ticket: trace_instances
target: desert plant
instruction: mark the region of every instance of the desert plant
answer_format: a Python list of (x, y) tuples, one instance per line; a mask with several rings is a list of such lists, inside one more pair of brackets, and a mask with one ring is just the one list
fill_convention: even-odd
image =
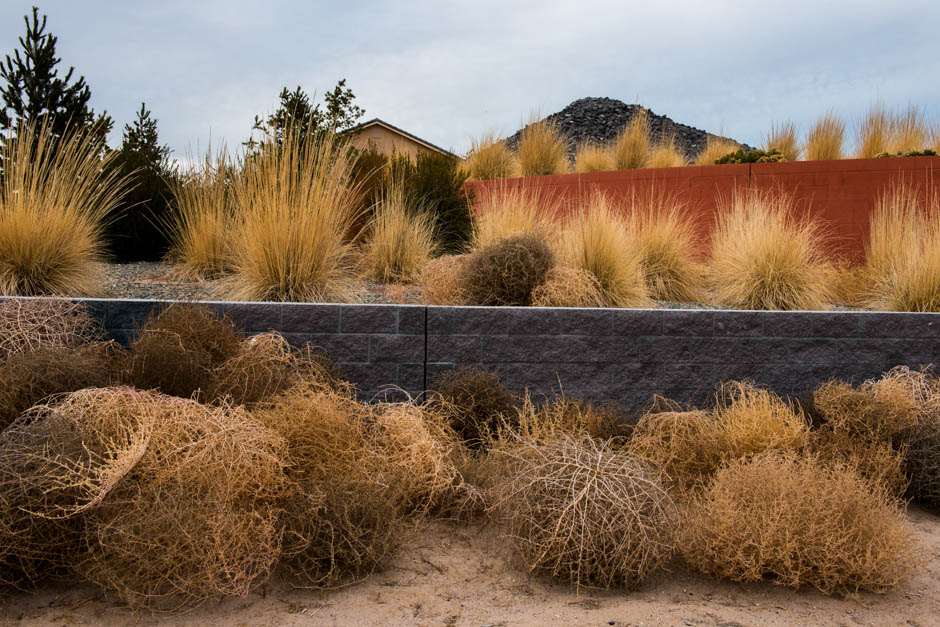
[(544, 191), (541, 187), (529, 188), (522, 185), (508, 185), (500, 184), (483, 191), (476, 200), (473, 234), (471, 244), (472, 250), (478, 251), (509, 237), (526, 234), (530, 234), (546, 238), (551, 238), (555, 229), (555, 223), (562, 210), (562, 202), (560, 198)]
[(471, 180), (488, 180), (508, 178), (515, 176), (519, 169), (519, 165), (515, 157), (504, 142), (491, 133), (471, 142), (471, 148), (466, 157), (466, 165)]
[(109, 215), (127, 192), (128, 179), (110, 166), (114, 155), (100, 156), (101, 144), (88, 130), (67, 130), (61, 136), (53, 134), (51, 125), (25, 122), (0, 139), (0, 162), (3, 166), (0, 181), (0, 295), (92, 295), (99, 289), (101, 266), (105, 251), (104, 228)]
[(699, 254), (696, 228), (676, 197), (651, 190), (647, 195), (631, 195), (628, 227), (640, 255), (643, 277), (650, 295), (653, 299), (680, 302), (698, 301), (702, 296), (703, 280), (703, 269), (696, 259)]
[(234, 221), (233, 180), (235, 169), (223, 146), (214, 156), (210, 147), (200, 168), (192, 168), (183, 174), (173, 187), (174, 206), (165, 225), (170, 234), (170, 250), (167, 256), (177, 265), (184, 275), (197, 278), (218, 278), (231, 266), (231, 240)]
[(410, 199), (401, 181), (392, 181), (383, 191), (374, 210), (374, 216), (368, 228), (369, 234), (364, 245), (362, 261), (366, 275), (373, 280), (386, 283), (415, 280), (431, 258), (435, 248), (434, 235), (435, 224), (424, 208), (416, 201)]
[(569, 173), (568, 141), (563, 137), (557, 124), (547, 119), (539, 120), (534, 116), (521, 132), (516, 150), (521, 176), (537, 176)]
[(471, 256), (463, 273), (464, 287), (464, 296), (468, 304), (490, 306), (525, 306), (531, 304), (533, 290), (545, 281), (548, 272), (554, 264), (554, 254), (543, 238), (533, 234), (524, 234), (511, 237), (482, 249)]
[(282, 143), (268, 141), (257, 155), (246, 162), (243, 173), (238, 177), (234, 194), (237, 218), (233, 235), (233, 244), (239, 253), (233, 260), (231, 276), (221, 288), (229, 297), (248, 300), (307, 301), (335, 298), (342, 292), (354, 273), (350, 246), (345, 238), (358, 206), (358, 191), (351, 183), (352, 155), (332, 132), (312, 133), (302, 137), (290, 128), (284, 131)]
[(719, 446), (723, 460), (740, 459), (773, 450), (782, 451), (799, 451), (809, 442), (809, 425), (799, 406), (783, 399), (770, 390), (759, 387), (749, 382), (732, 381), (720, 385), (713, 412), (719, 431)]
[[(438, 396), (429, 398), (430, 407), (440, 406), (442, 411), (448, 418), (450, 426), (467, 445), (475, 449), (482, 447), (498, 430), (502, 423), (513, 424), (515, 417), (518, 398), (500, 383), (498, 374), (492, 372), (465, 367), (443, 372), (431, 386)], [(438, 397), (443, 403), (438, 402)]]
[(606, 171), (614, 169), (614, 165), (610, 151), (606, 148), (595, 143), (588, 142), (578, 145), (575, 155), (575, 167), (574, 171), (578, 173), (585, 173)]
[(239, 352), (239, 334), (231, 320), (220, 316), (208, 308), (192, 305), (173, 305), (151, 317), (142, 327), (130, 347), (129, 381), (138, 389), (158, 389), (165, 394), (187, 398), (198, 393), (206, 394), (215, 384), (215, 368)]
[(795, 216), (794, 198), (781, 192), (752, 191), (736, 192), (720, 208), (712, 238), (709, 274), (716, 301), (730, 307), (749, 309), (824, 309), (829, 307), (832, 295), (832, 270), (826, 259), (820, 223), (807, 218), (801, 219)]
[(425, 304), (434, 305), (459, 305), (464, 303), (465, 299), (463, 292), (464, 288), (462, 276), (471, 255), (444, 255), (428, 262), (422, 270), (419, 280)]
[(712, 135), (708, 135), (705, 149), (694, 159), (694, 165), (714, 165), (722, 157), (739, 149), (739, 145), (736, 142)]
[(874, 104), (869, 109), (864, 118), (860, 121), (856, 131), (856, 150), (855, 157), (860, 158), (872, 158), (889, 151), (894, 143), (895, 128), (893, 116), (880, 104)]
[(503, 422), (498, 435), (500, 447), (514, 446), (521, 442), (529, 444), (550, 442), (565, 436), (588, 437), (611, 442), (619, 447), (631, 429), (627, 415), (614, 403), (596, 403), (580, 398), (569, 398), (562, 392), (537, 404), (526, 391), (514, 418)]
[(772, 163), (784, 161), (786, 160), (783, 154), (776, 149), (766, 150), (755, 149), (751, 150), (738, 149), (721, 156), (715, 160), (715, 164), (761, 163)]
[(650, 141), (649, 114), (647, 110), (640, 108), (632, 116), (611, 147), (612, 158), (616, 170), (635, 169), (646, 167), (650, 157)]
[(940, 507), (940, 418), (933, 416), (931, 420), (924, 421), (902, 432), (899, 439), (904, 448), (904, 470), (909, 480), (909, 495), (918, 501), (934, 507)]
[(579, 589), (584, 586), (633, 588), (641, 584), (672, 556), (677, 515), (675, 506), (663, 485), (661, 473), (640, 459), (611, 449), (610, 444), (590, 438), (566, 435), (546, 443), (524, 443), (503, 452), (510, 458), (512, 471), (501, 486), (495, 508), (505, 518), (509, 537), (530, 572), (549, 575), (572, 583)]
[(686, 165), (686, 159), (676, 148), (674, 136), (664, 136), (651, 148), (647, 162), (645, 167), (657, 168), (680, 167)]
[(605, 305), (615, 307), (631, 307), (642, 306), (650, 302), (643, 276), (642, 258), (636, 244), (631, 237), (625, 221), (619, 216), (607, 197), (600, 193), (595, 193), (590, 199), (588, 204), (570, 223), (565, 233), (564, 252), (565, 265), (589, 272), (598, 282)]
[(894, 501), (863, 482), (851, 469), (824, 464), (813, 457), (800, 457), (792, 453), (773, 452), (751, 459), (735, 460), (720, 469), (705, 491), (688, 505), (679, 545), (686, 561), (699, 571), (739, 581), (758, 581), (768, 577), (779, 584), (796, 588), (810, 585), (826, 593), (884, 592), (893, 588), (909, 576), (912, 564), (916, 563), (917, 547), (911, 527)]
[(894, 134), (888, 151), (895, 153), (912, 153), (920, 151), (928, 147), (929, 139), (929, 130), (924, 120), (921, 111), (916, 107), (911, 105), (903, 112), (896, 114), (894, 121)]
[(835, 160), (843, 158), (843, 148), (845, 132), (845, 124), (835, 113), (829, 112), (817, 121), (807, 134), (805, 149), (806, 160)]
[(547, 274), (544, 282), (534, 289), (532, 295), (532, 305), (540, 307), (604, 307), (605, 301), (599, 283), (593, 274), (584, 269), (555, 266)]
[(936, 253), (940, 248), (940, 223), (934, 214), (940, 203), (940, 195), (935, 190), (926, 192), (903, 182), (898, 182), (887, 189), (878, 199), (871, 217), (863, 274), (867, 287), (866, 301), (869, 305), (882, 309), (902, 311), (940, 311), (940, 264)]
[(783, 155), (785, 161), (795, 161), (799, 160), (802, 149), (800, 145), (796, 128), (794, 124), (789, 122), (776, 123), (771, 126), (771, 130), (765, 141), (765, 150), (768, 152), (778, 152)]
[(0, 360), (21, 352), (27, 352), (42, 348), (77, 348), (102, 338), (103, 331), (95, 320), (93, 320), (84, 304), (65, 300), (53, 299), (25, 299), (11, 298), (0, 301)]

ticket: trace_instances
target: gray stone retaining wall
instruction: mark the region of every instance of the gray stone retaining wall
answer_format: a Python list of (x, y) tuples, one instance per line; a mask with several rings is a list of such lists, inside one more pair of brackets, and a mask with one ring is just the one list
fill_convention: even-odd
[[(748, 378), (786, 394), (797, 394), (831, 377), (859, 381), (878, 375), (896, 365), (916, 367), (940, 361), (940, 314), (861, 312), (758, 312), (754, 311), (445, 307), (406, 305), (297, 304), (210, 302), (205, 304), (229, 316), (248, 333), (278, 330), (297, 346), (308, 341), (324, 348), (368, 397), (390, 384), (414, 394), (420, 393), (444, 370), (464, 363), (498, 372), (507, 386), (541, 395), (562, 389), (567, 395), (618, 401), (627, 409), (638, 408), (656, 393), (678, 400), (699, 402), (712, 394), (719, 381)], [(86, 300), (113, 336), (125, 342), (155, 307), (166, 306), (165, 301)]]

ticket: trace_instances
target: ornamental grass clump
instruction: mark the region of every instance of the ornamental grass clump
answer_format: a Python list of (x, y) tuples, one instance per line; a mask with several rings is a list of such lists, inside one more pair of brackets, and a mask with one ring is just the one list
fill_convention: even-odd
[(921, 151), (929, 146), (929, 129), (920, 110), (914, 106), (909, 106), (906, 110), (896, 115), (894, 121), (894, 129), (893, 140), (888, 151), (895, 154), (901, 154)]
[(651, 148), (647, 162), (645, 167), (654, 168), (660, 168), (681, 167), (686, 165), (686, 160), (676, 147), (674, 135), (663, 137)]
[(940, 222), (936, 214), (940, 206), (940, 194), (933, 190), (924, 190), (899, 181), (884, 191), (879, 197), (871, 217), (863, 274), (866, 286), (864, 299), (867, 305), (880, 309), (899, 311), (940, 311)]
[(410, 198), (402, 181), (390, 181), (379, 195), (379, 199), (373, 210), (373, 217), (367, 228), (368, 234), (362, 252), (362, 264), (365, 275), (372, 280), (383, 283), (412, 281), (418, 278), (423, 268), (430, 260), (435, 250), (435, 228), (434, 219), (421, 204)]
[(676, 302), (694, 302), (703, 298), (704, 268), (697, 260), (700, 255), (698, 236), (695, 226), (677, 199), (670, 195), (651, 191), (645, 195), (635, 195), (631, 197), (628, 228), (641, 257), (640, 261), (644, 279), (651, 298)]
[(516, 158), (503, 141), (498, 139), (493, 133), (472, 141), (470, 150), (466, 157), (465, 166), (468, 171), (470, 180), (490, 180), (508, 178), (518, 175), (520, 168)]
[(551, 239), (556, 231), (556, 224), (562, 209), (561, 199), (543, 191), (543, 188), (527, 188), (522, 185), (510, 185), (500, 184), (481, 192), (476, 199), (471, 246), (471, 250), (477, 251), (513, 236), (528, 234)]
[(712, 135), (707, 136), (706, 148), (694, 159), (694, 165), (715, 165), (720, 158), (728, 154), (739, 150), (740, 146), (736, 142)]
[(493, 508), (506, 523), (508, 536), (529, 572), (553, 577), (570, 583), (577, 587), (634, 588), (640, 585), (667, 562), (673, 553), (677, 510), (664, 485), (661, 472), (643, 460), (613, 449), (609, 443), (584, 436), (564, 435), (547, 443), (522, 441), (518, 446), (502, 451), (511, 470), (497, 489), (498, 497)]
[(873, 158), (891, 151), (894, 145), (895, 125), (892, 114), (880, 104), (875, 104), (870, 107), (864, 118), (860, 121), (856, 130), (856, 150), (855, 157), (860, 158)]
[(807, 134), (805, 149), (806, 160), (835, 160), (844, 158), (843, 146), (845, 138), (845, 124), (835, 113), (829, 112), (817, 121)]
[(564, 234), (564, 244), (563, 265), (588, 272), (594, 277), (599, 285), (604, 305), (611, 307), (637, 307), (647, 305), (650, 301), (643, 273), (641, 252), (630, 232), (626, 222), (619, 214), (607, 197), (600, 193), (595, 193), (578, 215), (571, 220)]
[(526, 306), (531, 304), (533, 291), (544, 282), (555, 261), (555, 256), (545, 239), (533, 234), (523, 234), (510, 237), (474, 253), (468, 262), (463, 274), (464, 287), (463, 294), (467, 304), (487, 306)]
[(775, 583), (794, 588), (813, 586), (826, 594), (852, 594), (862, 591), (887, 592), (907, 579), (918, 560), (918, 548), (913, 531), (897, 501), (872, 488), (850, 468), (820, 462), (816, 457), (776, 451), (748, 459), (733, 460), (717, 471), (714, 479), (685, 509), (684, 523), (678, 545), (687, 564), (702, 572), (744, 583), (770, 579)]
[(789, 194), (753, 191), (735, 193), (720, 209), (712, 236), (709, 278), (715, 302), (731, 308), (779, 310), (796, 309), (810, 310), (827, 309), (830, 305), (833, 293), (832, 265), (828, 264), (821, 225), (809, 218), (796, 218), (793, 198)]
[(233, 252), (232, 247), (232, 233), (235, 223), (233, 184), (237, 174), (237, 166), (231, 162), (224, 148), (220, 149), (213, 159), (211, 147), (207, 153), (201, 168), (193, 168), (173, 187), (174, 207), (167, 224), (171, 245), (168, 257), (184, 275), (195, 278), (210, 279), (221, 277), (231, 266)]
[(234, 193), (236, 220), (233, 230), (233, 249), (239, 252), (233, 259), (231, 273), (222, 288), (227, 297), (239, 300), (308, 302), (335, 299), (342, 294), (355, 274), (355, 266), (351, 246), (347, 237), (359, 206), (358, 190), (352, 179), (353, 156), (341, 139), (331, 132), (301, 134), (289, 123), (281, 141), (270, 138), (263, 143), (258, 153), (247, 159), (243, 171), (237, 178)]
[(634, 113), (611, 147), (611, 155), (616, 170), (637, 169), (647, 167), (650, 157), (651, 148), (650, 143), (649, 115), (647, 110), (641, 108)]
[(795, 161), (799, 160), (802, 149), (799, 143), (798, 135), (795, 124), (790, 121), (772, 125), (771, 130), (765, 141), (765, 150), (768, 152), (777, 152), (783, 155), (784, 160), (789, 161)]
[(526, 176), (537, 176), (569, 173), (568, 143), (555, 123), (547, 119), (538, 121), (534, 119), (521, 131), (516, 151), (521, 175)]
[(614, 164), (610, 150), (607, 148), (591, 142), (579, 144), (576, 150), (575, 157), (575, 172), (580, 173), (586, 173), (608, 171), (614, 169)]
[(116, 152), (102, 156), (102, 145), (90, 132), (72, 128), (57, 137), (48, 124), (24, 123), (0, 138), (0, 161), (3, 165), (3, 175), (0, 179), (0, 295), (34, 296), (39, 295), (86, 296), (99, 293), (102, 265), (106, 253), (105, 226), (112, 211), (119, 205), (129, 188), (129, 179), (113, 167)]

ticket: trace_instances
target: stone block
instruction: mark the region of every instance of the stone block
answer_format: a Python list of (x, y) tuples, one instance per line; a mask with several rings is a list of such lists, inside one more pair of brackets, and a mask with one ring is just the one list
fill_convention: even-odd
[(286, 333), (337, 333), (340, 329), (339, 321), (341, 305), (333, 304), (283, 303), (282, 308), (282, 315), (281, 330)]
[(341, 305), (341, 312), (340, 329), (342, 333), (367, 333), (371, 334), (382, 333), (397, 333), (398, 327), (398, 307), (394, 305)]

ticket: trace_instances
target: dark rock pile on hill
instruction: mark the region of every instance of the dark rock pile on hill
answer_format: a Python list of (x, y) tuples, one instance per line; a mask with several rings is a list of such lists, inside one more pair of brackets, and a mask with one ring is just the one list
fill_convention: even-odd
[[(548, 120), (555, 122), (570, 140), (569, 151), (573, 156), (577, 144), (589, 141), (601, 144), (612, 142), (637, 112), (644, 108), (637, 104), (627, 104), (619, 100), (608, 98), (583, 98), (573, 102), (560, 111), (547, 116)], [(705, 148), (708, 136), (716, 136), (703, 130), (676, 122), (666, 116), (658, 115), (647, 109), (649, 115), (651, 136), (654, 142), (660, 138), (674, 135), (677, 148), (689, 159), (692, 159)], [(508, 146), (514, 149), (518, 142), (521, 129), (507, 139)], [(731, 139), (746, 149), (751, 147)]]

